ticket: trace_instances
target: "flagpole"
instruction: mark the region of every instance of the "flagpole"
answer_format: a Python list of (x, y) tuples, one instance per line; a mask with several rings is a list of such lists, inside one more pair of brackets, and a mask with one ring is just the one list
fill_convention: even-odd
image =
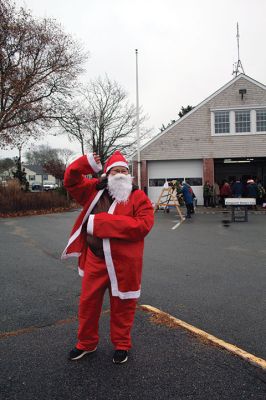
[(136, 125), (137, 145), (137, 165), (138, 185), (141, 190), (141, 177), (140, 158), (140, 138), (139, 119), (139, 100), (138, 81), (138, 49), (135, 49), (136, 59)]

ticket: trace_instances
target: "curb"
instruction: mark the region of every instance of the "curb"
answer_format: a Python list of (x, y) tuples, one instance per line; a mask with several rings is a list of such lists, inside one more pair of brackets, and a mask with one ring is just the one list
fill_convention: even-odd
[(186, 330), (200, 338), (206, 340), (214, 345), (224, 349), (237, 356), (243, 359), (249, 363), (265, 371), (266, 371), (266, 360), (255, 356), (236, 346), (226, 342), (216, 337), (181, 320), (174, 317), (169, 314), (162, 311), (152, 306), (148, 305), (141, 305), (140, 308), (144, 311), (148, 312), (158, 317), (159, 315), (161, 318), (161, 322), (157, 320), (157, 323), (170, 326), (171, 327), (177, 326), (182, 328)]

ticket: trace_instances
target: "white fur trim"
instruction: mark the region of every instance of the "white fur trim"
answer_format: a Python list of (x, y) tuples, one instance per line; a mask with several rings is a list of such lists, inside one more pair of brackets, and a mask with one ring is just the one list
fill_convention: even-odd
[(64, 259), (70, 257), (75, 256), (79, 253), (70, 253), (68, 256), (66, 253), (68, 248), (79, 235), (81, 232), (83, 225), (86, 221), (87, 220), (90, 213), (94, 207), (97, 203), (99, 199), (104, 191), (104, 189), (103, 189), (99, 191), (95, 197), (89, 207), (84, 217), (80, 226), (79, 227), (69, 239), (68, 243), (62, 254), (61, 259)]
[(87, 227), (87, 233), (91, 235), (93, 235), (94, 219), (95, 215), (90, 215), (88, 220)]
[[(118, 290), (118, 284), (114, 266), (112, 257), (111, 253), (110, 240), (108, 239), (103, 239), (103, 247), (107, 269), (111, 284), (111, 287), (112, 295), (120, 298), (121, 299), (126, 299), (139, 298), (140, 296), (140, 290), (136, 291), (122, 292)], [(108, 211), (109, 214), (113, 214), (117, 203), (115, 200), (110, 207)]]
[(106, 173), (107, 172), (112, 168), (116, 166), (122, 166), (127, 168), (128, 169), (129, 169), (128, 164), (126, 162), (120, 161), (121, 162), (116, 162), (114, 163), (107, 167), (109, 168), (106, 169)]
[(67, 167), (76, 160), (81, 157), (80, 153), (78, 154), (72, 155), (69, 159), (66, 165)]
[(87, 158), (90, 165), (94, 171), (95, 172), (97, 173), (101, 171), (102, 169), (102, 164), (100, 163), (96, 163), (96, 162), (92, 153), (91, 153), (87, 155)]
[(78, 272), (79, 276), (83, 277), (84, 275), (84, 271), (80, 268), (78, 266)]
[(67, 259), (71, 257), (78, 257), (82, 254), (77, 252), (76, 252), (72, 252), (74, 253), (62, 254), (61, 259)]

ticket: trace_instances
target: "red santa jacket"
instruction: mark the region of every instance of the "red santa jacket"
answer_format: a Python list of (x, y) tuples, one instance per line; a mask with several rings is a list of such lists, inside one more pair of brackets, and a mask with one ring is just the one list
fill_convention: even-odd
[(150, 201), (144, 192), (140, 190), (136, 190), (131, 193), (126, 203), (121, 203), (113, 202), (108, 212), (104, 212), (94, 215), (90, 214), (105, 189), (97, 191), (96, 186), (99, 180), (95, 178), (89, 179), (84, 176), (101, 170), (101, 166), (95, 162), (93, 154), (79, 158), (69, 165), (65, 172), (64, 185), (74, 199), (84, 207), (76, 221), (73, 228), (67, 245), (62, 255), (62, 259), (70, 257), (79, 257), (79, 273), (83, 277), (86, 259), (87, 247), (86, 238), (87, 232), (100, 238), (103, 239), (103, 246), (104, 254), (111, 285), (112, 295), (120, 297), (121, 299), (138, 298), (140, 294), (144, 244), (144, 237), (148, 234), (152, 227), (154, 222), (154, 217), (153, 208)]

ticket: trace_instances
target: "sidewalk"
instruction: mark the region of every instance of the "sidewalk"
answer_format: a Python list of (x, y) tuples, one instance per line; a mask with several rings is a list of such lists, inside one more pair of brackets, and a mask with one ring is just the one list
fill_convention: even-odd
[(166, 400), (172, 399), (215, 400), (246, 400), (250, 399), (261, 400), (266, 399), (266, 378), (261, 369), (255, 367), (225, 351), (203, 342), (181, 329), (173, 329), (152, 324), (149, 319), (149, 314), (138, 309), (133, 334), (134, 347), (131, 351), (128, 363), (121, 365), (114, 365), (111, 360), (113, 351), (109, 339), (109, 313), (104, 313), (101, 318), (100, 331), (101, 340), (96, 353), (86, 356), (79, 361), (71, 362), (66, 359), (68, 351), (72, 348), (76, 335), (77, 323), (69, 321), (64, 324), (41, 327), (36, 331), (0, 340), (1, 386), (1, 400), (31, 400), (35, 399), (46, 400), (86, 400), (145, 399)]

